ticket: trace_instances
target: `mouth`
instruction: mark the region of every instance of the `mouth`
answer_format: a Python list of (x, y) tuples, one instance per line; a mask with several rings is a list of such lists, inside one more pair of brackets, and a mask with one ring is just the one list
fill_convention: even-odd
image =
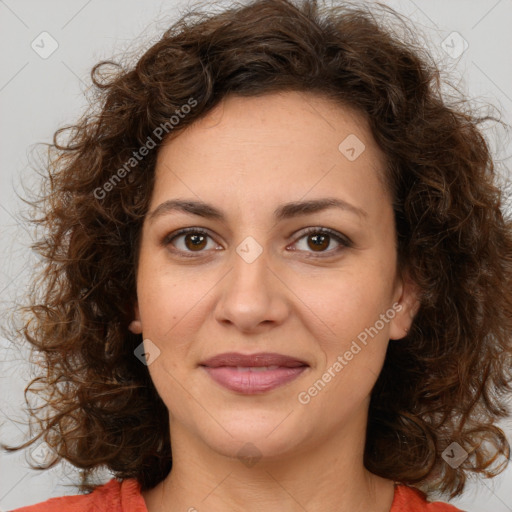
[(199, 364), (216, 383), (229, 390), (244, 394), (253, 394), (264, 393), (281, 386), (293, 380), (306, 371), (309, 366), (305, 361), (285, 355), (273, 353), (261, 353), (249, 355), (234, 353), (224, 353), (213, 357)]

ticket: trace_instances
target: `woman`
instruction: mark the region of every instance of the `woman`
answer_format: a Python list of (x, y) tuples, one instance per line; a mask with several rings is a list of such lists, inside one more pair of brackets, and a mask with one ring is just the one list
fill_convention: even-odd
[[(456, 511), (456, 507), (427, 499), (432, 491), (461, 495), (469, 472), (491, 476), (503, 470), (511, 449), (495, 422), (510, 413), (503, 403), (511, 387), (512, 277), (512, 223), (503, 214), (491, 156), (478, 127), (479, 119), (446, 103), (438, 88), (438, 72), (423, 53), (384, 28), (365, 9), (346, 6), (320, 9), (312, 0), (297, 4), (284, 0), (259, 0), (212, 15), (183, 17), (130, 69), (110, 69), (102, 62), (92, 70), (100, 110), (82, 118), (66, 143), (56, 142), (40, 223), (47, 231), (36, 246), (48, 263), (35, 287), (23, 333), (44, 357), (46, 372), (36, 383), (49, 408), (31, 412), (40, 423), (40, 433), (15, 450), (43, 440), (55, 455), (82, 469), (84, 495), (54, 499), (19, 511), (110, 510), (131, 511), (225, 510)], [(93, 486), (88, 478), (102, 466), (118, 477), (102, 486)]]

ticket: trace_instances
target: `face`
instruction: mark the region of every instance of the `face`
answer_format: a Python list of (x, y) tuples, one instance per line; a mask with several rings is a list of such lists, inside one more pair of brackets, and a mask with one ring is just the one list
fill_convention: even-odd
[[(398, 278), (392, 199), (383, 183), (384, 159), (364, 119), (354, 112), (317, 95), (288, 92), (249, 98), (228, 97), (214, 110), (160, 148), (152, 197), (142, 232), (137, 280), (137, 301), (131, 331), (143, 334), (151, 377), (170, 414), (171, 440), (186, 438), (219, 454), (234, 456), (250, 442), (262, 456), (269, 457), (311, 449), (338, 437), (357, 440), (364, 436), (370, 393), (381, 369), (389, 340), (404, 337), (418, 305), (411, 284)], [(211, 357), (233, 352), (244, 355), (271, 353), (285, 356), (280, 359), (223, 359), (215, 364), (203, 366)]]

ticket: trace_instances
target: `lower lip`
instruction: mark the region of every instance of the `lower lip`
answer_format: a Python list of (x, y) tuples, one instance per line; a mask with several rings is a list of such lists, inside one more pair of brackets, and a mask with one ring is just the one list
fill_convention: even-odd
[(214, 381), (226, 388), (230, 390), (246, 394), (252, 394), (263, 393), (276, 388), (295, 379), (308, 368), (305, 366), (291, 368), (281, 367), (277, 369), (260, 371), (241, 371), (234, 367), (222, 367), (212, 368), (207, 366), (203, 367)]

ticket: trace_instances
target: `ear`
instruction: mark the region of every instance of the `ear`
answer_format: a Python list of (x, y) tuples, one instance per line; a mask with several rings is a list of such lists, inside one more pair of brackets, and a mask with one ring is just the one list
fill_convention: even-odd
[(134, 308), (134, 319), (129, 325), (129, 330), (134, 334), (142, 334), (142, 326), (138, 304), (139, 303), (135, 303)]
[(408, 334), (414, 318), (420, 307), (420, 290), (416, 283), (413, 282), (407, 274), (403, 278), (399, 278), (393, 309), (397, 312), (394, 317), (390, 322), (389, 338), (394, 340), (404, 338)]

